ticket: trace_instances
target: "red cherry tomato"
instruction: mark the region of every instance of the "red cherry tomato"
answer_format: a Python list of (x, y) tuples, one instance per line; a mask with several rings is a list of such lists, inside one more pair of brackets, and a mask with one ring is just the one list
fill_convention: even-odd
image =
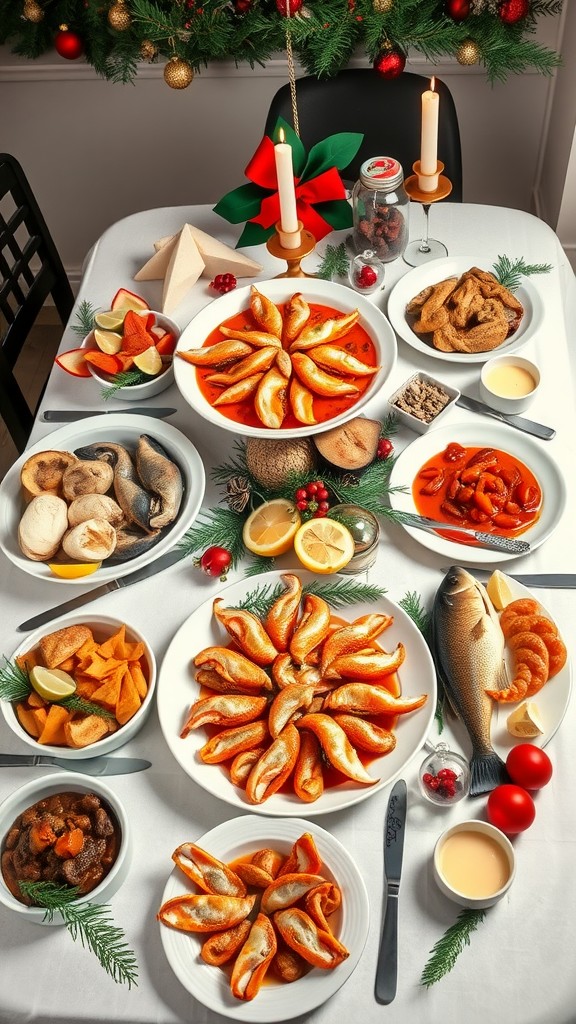
[(536, 811), (533, 799), (525, 789), (517, 785), (509, 784), (504, 784), (497, 787), (490, 793), (487, 804), (487, 815), (489, 822), (508, 835), (516, 834), (525, 830), (530, 827), (534, 820)]
[(511, 749), (506, 760), (506, 767), (512, 781), (528, 790), (537, 790), (547, 785), (553, 775), (553, 767), (549, 757), (542, 749), (532, 743), (522, 743)]

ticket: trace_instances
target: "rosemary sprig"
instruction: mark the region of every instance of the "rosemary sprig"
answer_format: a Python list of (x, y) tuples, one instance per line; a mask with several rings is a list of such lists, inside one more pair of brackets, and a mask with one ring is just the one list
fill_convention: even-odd
[[(367, 603), (376, 601), (385, 594), (386, 590), (377, 586), (363, 583), (352, 580), (330, 580), (322, 581), (317, 580), (303, 585), (302, 594), (313, 594), (324, 599), (334, 609), (342, 608), (355, 603)], [(283, 592), (282, 584), (261, 584), (251, 591), (236, 606), (241, 609), (250, 611), (262, 618), (266, 615), (273, 603)]]
[(129, 370), (115, 374), (109, 386), (101, 389), (101, 396), (105, 401), (114, 396), (119, 389), (141, 384), (150, 378), (140, 370)]
[[(11, 662), (4, 656), (4, 664), (0, 669), (0, 700), (15, 702), (26, 700), (32, 690), (28, 672), (16, 664)], [(75, 694), (63, 699), (58, 703), (68, 711), (96, 715), (100, 717), (114, 719), (114, 714), (102, 706), (87, 700)]]
[(461, 911), (455, 922), (434, 945), (430, 957), (423, 970), (420, 981), (424, 986), (429, 987), (446, 975), (454, 967), (456, 960), (466, 945), (470, 945), (470, 936), (485, 916), (485, 910), (476, 910), (467, 908)]
[(499, 255), (497, 260), (493, 265), (495, 276), (502, 285), (512, 291), (520, 286), (522, 275), (527, 276), (548, 273), (552, 270), (552, 264), (526, 264), (523, 258), (513, 260), (509, 257), (505, 255)]
[(89, 903), (75, 903), (80, 889), (73, 887), (61, 886), (51, 882), (30, 882), (22, 881), (19, 883), (23, 894), (35, 904), (46, 910), (45, 920), (51, 922), (56, 912), (60, 913), (73, 940), (79, 938), (83, 946), (95, 954), (105, 971), (118, 983), (127, 983), (129, 988), (137, 984), (138, 967), (135, 955), (125, 941), (125, 935), (121, 928), (113, 924), (108, 906)]
[(80, 302), (76, 311), (76, 316), (78, 323), (71, 326), (72, 330), (84, 338), (94, 329), (94, 319), (98, 309), (90, 304), (86, 299)]
[(346, 249), (346, 244), (343, 242), (337, 246), (327, 245), (324, 256), (316, 273), (318, 277), (327, 280), (331, 280), (334, 275), (345, 277), (348, 273), (349, 263), (349, 258)]

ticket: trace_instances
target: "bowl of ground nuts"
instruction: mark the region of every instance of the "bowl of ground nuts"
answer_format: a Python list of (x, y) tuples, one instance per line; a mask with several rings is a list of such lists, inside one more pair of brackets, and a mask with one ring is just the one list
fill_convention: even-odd
[(454, 406), (460, 395), (459, 390), (440, 381), (422, 371), (418, 371), (399, 387), (388, 400), (392, 412), (397, 418), (399, 422), (418, 433), (423, 434), (438, 424)]

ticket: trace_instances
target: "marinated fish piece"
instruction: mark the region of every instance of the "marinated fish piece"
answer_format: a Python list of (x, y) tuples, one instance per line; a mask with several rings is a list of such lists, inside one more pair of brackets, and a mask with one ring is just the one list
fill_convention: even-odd
[(324, 709), (376, 716), (381, 714), (392, 715), (400, 715), (407, 714), (422, 707), (427, 702), (427, 695), (423, 694), (417, 697), (409, 698), (395, 697), (384, 687), (375, 686), (370, 683), (347, 683), (331, 691), (325, 696), (323, 705)]
[(158, 912), (157, 919), (166, 925), (180, 931), (189, 932), (217, 932), (233, 927), (248, 917), (255, 903), (255, 895), (240, 898), (209, 894), (183, 894), (166, 901)]
[(264, 622), (264, 627), (272, 642), (278, 651), (283, 652), (287, 651), (290, 639), (294, 631), (298, 616), (302, 590), (301, 582), (299, 577), (290, 573), (284, 573), (281, 577), (285, 590), (270, 608)]
[(351, 395), (359, 392), (359, 387), (351, 381), (347, 381), (340, 377), (333, 376), (320, 368), (309, 356), (301, 352), (292, 352), (292, 364), (295, 372), (303, 385), (316, 394), (327, 397), (334, 397)]
[(334, 719), (343, 730), (354, 747), (376, 755), (386, 755), (396, 748), (396, 738), (394, 732), (383, 728), (368, 720), (360, 717), (356, 714), (343, 712), (334, 714)]
[(255, 764), (247, 779), (245, 789), (247, 798), (253, 803), (261, 803), (272, 795), (282, 786), (293, 770), (300, 746), (300, 736), (298, 730), (290, 724), (285, 727)]
[(301, 736), (300, 749), (293, 773), (293, 781), (294, 791), (299, 798), (307, 803), (313, 802), (321, 796), (324, 790), (324, 783), (321, 746), (316, 736), (311, 732), (303, 730)]
[(231, 960), (236, 954), (244, 943), (251, 929), (251, 920), (244, 920), (237, 925), (218, 933), (209, 936), (203, 943), (200, 954), (204, 962), (212, 966), (221, 966)]
[(317, 422), (314, 411), (314, 396), (311, 390), (304, 385), (294, 374), (290, 382), (289, 393), (289, 404), (294, 416), (300, 423), (312, 425)]
[(328, 679), (337, 676), (349, 678), (359, 681), (368, 681), (377, 683), (380, 678), (385, 677), (397, 671), (404, 662), (406, 652), (403, 644), (399, 642), (394, 652), (390, 653), (373, 649), (367, 652), (361, 651), (337, 657), (327, 666), (325, 674)]
[(318, 927), (327, 931), (331, 931), (327, 918), (333, 914), (340, 907), (342, 900), (341, 891), (338, 886), (324, 879), (321, 884), (308, 891), (303, 902), (305, 910), (310, 916)]
[(322, 866), (322, 861), (313, 837), (311, 833), (303, 833), (294, 843), (290, 852), (278, 874), (302, 872), (314, 874), (319, 874)]
[(191, 706), (184, 726), (180, 734), (181, 738), (185, 738), (191, 730), (207, 724), (214, 724), (227, 727), (243, 724), (255, 720), (262, 714), (268, 703), (265, 697), (247, 695), (225, 694), (218, 694), (217, 696), (209, 697), (198, 700)]
[(246, 896), (246, 887), (242, 880), (228, 865), (214, 857), (197, 845), (189, 842), (180, 845), (172, 854), (173, 861), (184, 873), (189, 878), (205, 892), (217, 895), (225, 896), (242, 897)]
[(251, 345), (232, 335), (232, 339), (196, 349), (184, 350), (177, 350), (175, 355), (195, 366), (220, 368), (235, 362), (240, 359), (251, 354), (252, 350)]
[(206, 379), (210, 383), (228, 386), (235, 384), (246, 378), (260, 372), (264, 372), (276, 361), (277, 349), (271, 345), (257, 350), (234, 364), (230, 370), (209, 375)]
[(334, 345), (324, 344), (315, 347), (311, 353), (311, 358), (321, 367), (328, 370), (334, 370), (340, 373), (356, 376), (369, 376), (375, 374), (381, 368), (377, 366), (371, 366), (362, 362), (345, 349)]
[(262, 331), (237, 329), (220, 326), (220, 331), (227, 337), (231, 339), (240, 339), (246, 343), (258, 348), (273, 346), (279, 349), (281, 345), (280, 339), (276, 335)]
[(263, 372), (254, 374), (241, 380), (225, 389), (218, 397), (213, 400), (213, 406), (217, 406), (237, 403), (251, 396), (256, 389), (264, 374)]
[(289, 347), (291, 343), (295, 340), (306, 324), (310, 316), (310, 309), (309, 305), (300, 292), (296, 292), (287, 302), (284, 309), (284, 322), (282, 336), (282, 342), (284, 346)]
[(370, 613), (357, 619), (353, 622), (334, 631), (326, 641), (322, 649), (321, 672), (325, 673), (328, 667), (336, 658), (358, 652), (367, 646), (387, 628), (393, 623), (393, 616), (376, 613)]
[(323, 321), (315, 323), (304, 328), (290, 347), (290, 352), (300, 351), (313, 348), (325, 342), (334, 341), (346, 335), (358, 320), (359, 316), (359, 309), (339, 317), (329, 318)]
[(281, 875), (271, 882), (262, 894), (261, 901), (261, 908), (262, 912), (270, 915), (276, 911), (283, 909), (296, 903), (300, 900), (311, 890), (322, 884), (325, 880), (323, 876), (317, 874), (303, 873), (287, 873)]
[(225, 679), (231, 683), (238, 683), (254, 692), (264, 689), (269, 690), (272, 686), (270, 678), (262, 668), (256, 665), (241, 653), (222, 647), (215, 646), (205, 648), (195, 657), (194, 663), (198, 668), (203, 666), (209, 669), (214, 669)]
[(233, 758), (240, 753), (260, 745), (269, 738), (269, 729), (266, 721), (259, 720), (244, 725), (224, 730), (213, 736), (198, 752), (200, 759), (206, 763), (215, 764)]
[(324, 969), (333, 969), (349, 957), (349, 952), (343, 944), (329, 931), (319, 928), (308, 914), (296, 907), (291, 907), (274, 913), (274, 923), (283, 940), (309, 963), (316, 967)]
[(231, 978), (231, 990), (236, 999), (251, 1000), (258, 994), (267, 971), (277, 951), (277, 942), (275, 932), (271, 921), (266, 915), (259, 913), (252, 925), (250, 932), (235, 961)]
[(262, 667), (271, 664), (277, 656), (278, 652), (264, 628), (260, 619), (252, 613), (243, 609), (227, 608), (222, 598), (216, 598), (213, 603), (213, 614), (239, 646), (247, 657)]
[(328, 604), (321, 598), (312, 594), (306, 594), (304, 602), (303, 614), (292, 636), (289, 647), (290, 653), (297, 664), (304, 664), (312, 651), (325, 639), (330, 627), (331, 614)]
[(288, 384), (286, 376), (273, 366), (265, 374), (255, 390), (254, 408), (258, 417), (264, 426), (274, 429), (281, 427), (287, 413), (287, 388)]
[(250, 308), (252, 315), (258, 326), (268, 333), (271, 333), (280, 339), (282, 335), (283, 323), (283, 319), (279, 309), (271, 300), (257, 289), (255, 285), (251, 285)]
[(271, 734), (275, 739), (300, 710), (309, 708), (315, 694), (314, 686), (296, 683), (287, 686), (278, 693), (271, 703), (268, 714), (268, 721)]
[(369, 775), (343, 730), (330, 716), (322, 713), (305, 714), (297, 723), (297, 729), (308, 729), (316, 735), (329, 762), (343, 774), (354, 781), (368, 785), (374, 785), (378, 780)]

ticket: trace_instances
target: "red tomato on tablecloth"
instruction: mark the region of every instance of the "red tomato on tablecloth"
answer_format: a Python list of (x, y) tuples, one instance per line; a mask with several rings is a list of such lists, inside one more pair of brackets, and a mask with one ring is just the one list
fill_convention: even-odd
[(553, 775), (553, 768), (551, 760), (543, 750), (534, 744), (525, 743), (516, 745), (509, 753), (506, 762), (508, 773), (513, 782), (529, 790), (537, 790), (547, 785)]
[(495, 788), (489, 795), (487, 805), (487, 814), (489, 822), (506, 834), (511, 835), (524, 831), (531, 826), (534, 820), (536, 811), (534, 801), (528, 792), (520, 786), (512, 784), (503, 784)]

